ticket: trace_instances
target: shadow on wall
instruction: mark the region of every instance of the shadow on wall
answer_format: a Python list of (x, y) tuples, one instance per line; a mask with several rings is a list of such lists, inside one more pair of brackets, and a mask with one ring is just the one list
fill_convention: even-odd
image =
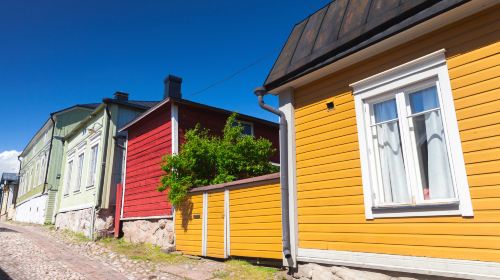
[[(185, 232), (186, 230), (187, 232), (187, 228), (190, 222), (193, 218), (193, 203), (191, 202), (191, 198), (187, 198), (182, 204), (179, 208), (179, 211), (181, 211), (182, 221), (182, 226)], [(196, 218), (201, 218), (201, 215), (200, 214), (196, 214), (200, 216)]]
[(12, 278), (4, 271), (0, 268), (0, 279), (5, 280), (11, 280), (14, 278)]

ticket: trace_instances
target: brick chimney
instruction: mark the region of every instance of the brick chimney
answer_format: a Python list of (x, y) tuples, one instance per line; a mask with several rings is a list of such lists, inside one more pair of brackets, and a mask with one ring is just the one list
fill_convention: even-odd
[(168, 75), (166, 79), (165, 77), (164, 83), (165, 87), (164, 88), (164, 98), (168, 98), (168, 97), (181, 99), (182, 98), (181, 89), (182, 78), (172, 75)]
[(124, 92), (120, 92), (118, 91), (114, 93), (114, 99), (123, 101), (127, 101), (129, 96), (129, 94)]

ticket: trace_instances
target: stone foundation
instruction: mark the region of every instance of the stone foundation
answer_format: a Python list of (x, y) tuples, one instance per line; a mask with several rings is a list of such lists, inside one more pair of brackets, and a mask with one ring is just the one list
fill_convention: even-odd
[[(55, 224), (56, 229), (65, 229), (70, 230), (74, 232), (81, 233), (90, 238), (91, 236), (92, 208), (87, 208), (78, 210), (65, 212), (57, 214)], [(107, 236), (107, 233), (113, 229), (113, 211), (106, 209), (100, 209), (96, 211), (96, 215), (94, 231), (97, 237), (102, 236)]]
[(124, 234), (123, 238), (132, 243), (147, 243), (158, 246), (167, 251), (175, 251), (174, 240), (174, 227), (172, 219), (157, 219), (155, 220), (138, 220), (122, 221), (122, 230)]

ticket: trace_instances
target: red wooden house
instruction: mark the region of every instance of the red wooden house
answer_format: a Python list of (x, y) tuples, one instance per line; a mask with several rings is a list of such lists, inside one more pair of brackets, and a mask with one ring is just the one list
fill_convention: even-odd
[[(130, 225), (134, 221), (141, 221), (142, 232), (147, 231), (158, 232), (158, 221), (164, 220), (162, 224), (169, 224), (172, 216), (172, 206), (168, 203), (166, 193), (161, 193), (157, 191), (163, 171), (159, 168), (165, 154), (176, 153), (184, 141), (184, 132), (199, 123), (202, 127), (207, 128), (214, 132), (221, 132), (227, 118), (233, 112), (182, 99), (181, 93), (181, 79), (171, 75), (165, 79), (165, 86), (164, 99), (159, 103), (122, 128), (121, 133), (127, 134), (125, 168), (123, 186), (122, 201), (119, 214), (123, 225), (124, 236), (131, 241), (157, 243), (157, 237), (142, 233), (141, 237), (134, 236), (136, 226)], [(275, 148), (279, 148), (278, 141), (279, 127), (277, 123), (245, 115), (239, 114), (238, 119), (244, 128), (244, 132), (255, 136), (269, 139)], [(271, 161), (279, 162), (279, 154), (277, 151)], [(144, 223), (145, 219), (151, 223)], [(165, 247), (163, 244), (156, 244)]]

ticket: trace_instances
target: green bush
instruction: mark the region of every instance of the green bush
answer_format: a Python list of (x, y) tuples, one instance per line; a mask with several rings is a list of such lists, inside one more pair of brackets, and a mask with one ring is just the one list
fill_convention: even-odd
[(179, 206), (184, 200), (190, 188), (222, 183), (276, 172), (280, 169), (270, 163), (270, 158), (276, 151), (269, 140), (262, 138), (257, 139), (252, 136), (243, 134), (243, 128), (236, 120), (237, 114), (232, 114), (227, 120), (223, 130), (223, 137), (211, 135), (209, 130), (201, 128), (199, 124), (193, 129), (187, 131), (185, 135), (185, 142), (181, 147), (179, 154), (175, 155), (166, 155), (161, 166), (166, 174), (162, 178), (158, 191), (169, 190), (168, 195), (169, 201), (175, 206)]

